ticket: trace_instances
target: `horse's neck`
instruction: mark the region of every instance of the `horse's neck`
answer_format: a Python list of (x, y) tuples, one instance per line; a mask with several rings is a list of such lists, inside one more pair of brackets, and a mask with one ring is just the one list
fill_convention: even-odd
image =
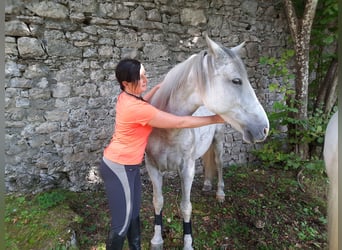
[(157, 92), (153, 97), (151, 103), (158, 108), (164, 111), (175, 114), (180, 115), (190, 115), (194, 113), (199, 106), (203, 105), (202, 99), (200, 95), (200, 91), (198, 88), (197, 80), (198, 75), (194, 71), (194, 65), (197, 59), (196, 55), (194, 55), (182, 63), (178, 65), (169, 72), (165, 78), (163, 83), (160, 88)]
[(159, 95), (158, 94), (159, 91), (163, 91), (163, 85), (155, 95), (155, 98), (153, 98), (151, 103), (158, 108), (166, 112), (178, 115), (192, 115), (197, 109), (201, 104), (201, 100), (195, 85), (189, 81), (176, 91), (171, 95), (173, 96), (168, 95), (166, 99), (167, 99), (166, 103), (163, 103), (165, 96)]
[(194, 89), (196, 87), (194, 86), (190, 88), (186, 88), (182, 89), (176, 93), (172, 101), (173, 102), (168, 104), (169, 112), (179, 115), (192, 115), (197, 109), (200, 105), (201, 104), (201, 100), (198, 94), (198, 91)]

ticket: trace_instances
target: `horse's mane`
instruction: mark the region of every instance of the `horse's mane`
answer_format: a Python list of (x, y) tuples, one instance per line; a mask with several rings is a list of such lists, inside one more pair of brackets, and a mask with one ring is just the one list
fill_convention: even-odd
[[(189, 75), (191, 74), (195, 77), (194, 80), (200, 89), (204, 90), (206, 80), (205, 71), (203, 68), (203, 58), (208, 54), (204, 50), (199, 53), (191, 56), (189, 58), (173, 67), (166, 75), (160, 88), (157, 92), (153, 97), (151, 103), (155, 106), (162, 110), (167, 110), (168, 104), (173, 102), (178, 92), (187, 82)], [(208, 74), (212, 74), (209, 71)]]

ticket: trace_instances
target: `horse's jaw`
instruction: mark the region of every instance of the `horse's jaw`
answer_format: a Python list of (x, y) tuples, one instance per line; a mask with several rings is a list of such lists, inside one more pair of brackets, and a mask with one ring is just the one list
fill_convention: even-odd
[(243, 140), (247, 143), (255, 143), (264, 141), (267, 138), (269, 130), (269, 122), (266, 115), (261, 120), (257, 118), (249, 122), (245, 122), (239, 119), (235, 118), (231, 115), (227, 115), (223, 114), (221, 115), (220, 115), (223, 119), (235, 129), (242, 134)]

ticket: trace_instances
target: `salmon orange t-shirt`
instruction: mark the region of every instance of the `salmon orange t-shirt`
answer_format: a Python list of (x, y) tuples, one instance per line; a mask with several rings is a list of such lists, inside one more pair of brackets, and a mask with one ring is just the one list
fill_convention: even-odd
[(139, 164), (142, 162), (149, 135), (152, 131), (152, 127), (148, 125), (148, 122), (155, 116), (158, 111), (155, 107), (148, 103), (138, 99), (123, 92), (119, 95), (116, 107), (116, 112), (115, 131), (109, 144), (104, 151), (104, 157), (114, 162), (124, 165), (132, 165)]

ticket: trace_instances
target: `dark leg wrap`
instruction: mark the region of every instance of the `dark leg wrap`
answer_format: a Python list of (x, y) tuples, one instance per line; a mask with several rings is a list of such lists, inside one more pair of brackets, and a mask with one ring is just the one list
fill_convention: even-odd
[(160, 215), (156, 215), (155, 213), (155, 219), (154, 223), (155, 225), (159, 225), (162, 226), (163, 225), (162, 220), (162, 213), (161, 211)]
[(188, 234), (192, 235), (192, 232), (191, 219), (190, 222), (184, 222), (183, 220), (183, 230), (184, 234)]

